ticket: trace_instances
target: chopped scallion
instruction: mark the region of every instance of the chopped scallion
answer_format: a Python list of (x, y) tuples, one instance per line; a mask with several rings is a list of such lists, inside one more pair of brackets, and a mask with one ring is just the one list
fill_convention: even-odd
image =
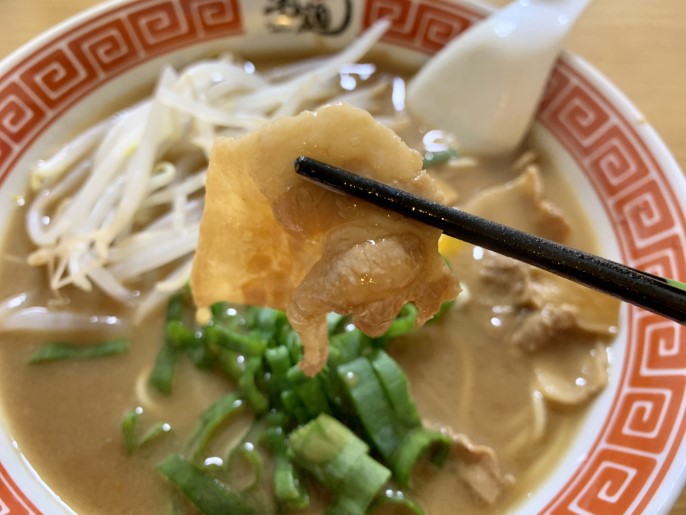
[(168, 304), (166, 317), (165, 332), (164, 338), (149, 380), (150, 385), (156, 390), (164, 395), (171, 395), (174, 370), (178, 356), (179, 350), (176, 348), (169, 332), (169, 324), (176, 321), (182, 321), (183, 317), (183, 293), (178, 293), (171, 298)]
[(244, 335), (222, 326), (217, 325), (206, 328), (211, 336), (213, 342), (226, 349), (246, 355), (255, 356), (262, 356), (267, 347), (268, 342), (255, 336)]
[(139, 416), (140, 416), (140, 411), (139, 408), (132, 410), (125, 415), (121, 425), (121, 429), (124, 441), (127, 451), (131, 452), (136, 446), (136, 428)]
[(330, 413), (329, 405), (320, 381), (319, 376), (313, 377), (306, 376), (298, 366), (294, 365), (287, 373), (287, 377), (298, 395), (310, 418), (314, 418), (321, 413)]
[(411, 473), (418, 458), (428, 452), (430, 460), (435, 464), (439, 466), (443, 464), (449, 453), (452, 444), (452, 440), (449, 436), (439, 432), (426, 429), (420, 426), (409, 433), (405, 438), (397, 450), (393, 460), (392, 466), (394, 477), (400, 487), (405, 488), (409, 487), (409, 481)]
[(449, 300), (451, 301), (446, 301), (442, 303), (438, 311), (434, 315), (427, 323), (433, 323), (439, 320), (449, 312), (453, 308), (455, 304), (455, 300)]
[(291, 460), (287, 457), (285, 453), (280, 453), (275, 456), (275, 464), (273, 485), (275, 497), (280, 505), (287, 510), (298, 510), (306, 508), (309, 504), (309, 496), (303, 485), (295, 467)]
[(79, 345), (63, 342), (52, 342), (42, 346), (30, 356), (29, 362), (33, 364), (61, 360), (82, 360), (91, 359), (120, 354), (127, 352), (130, 347), (128, 340), (122, 339), (114, 339), (95, 344), (87, 344)]
[(356, 328), (355, 330), (336, 334), (330, 337), (330, 350), (331, 360), (337, 364), (343, 364), (353, 360), (361, 355), (365, 349), (371, 345), (371, 338)]
[(194, 460), (198, 460), (209, 440), (219, 426), (230, 417), (245, 408), (245, 401), (237, 394), (232, 392), (222, 397), (216, 401), (206, 410), (201, 415), (196, 428), (190, 439), (189, 452)]
[[(217, 371), (236, 382), (237, 390), (219, 399), (202, 413), (186, 449), (190, 462), (172, 455), (159, 468), (201, 511), (214, 509), (215, 499), (239, 496), (214, 477), (224, 465), (215, 465), (212, 471), (198, 466), (210, 440), (227, 420), (248, 407), (257, 417), (249, 441), (266, 446), (274, 461), (272, 484), (277, 510), (284, 511), (302, 509), (309, 505), (309, 495), (300, 476), (306, 470), (332, 494), (332, 504), (326, 509), (328, 514), (364, 514), (372, 503), (396, 503), (417, 515), (422, 510), (401, 492), (381, 490), (392, 475), (399, 486), (406, 487), (417, 459), (426, 453), (435, 464), (444, 460), (450, 441), (442, 434), (423, 429), (419, 415), (410, 394), (407, 378), (401, 368), (384, 350), (389, 340), (415, 330), (417, 307), (408, 303), (381, 338), (371, 338), (352, 326), (349, 317), (329, 314), (330, 357), (323, 371), (315, 377), (307, 377), (297, 365), (303, 354), (299, 336), (288, 323), (284, 312), (266, 308), (234, 309), (223, 303), (212, 306), (213, 319), (205, 326), (186, 325), (184, 321), (185, 297), (181, 294), (170, 301), (165, 329), (165, 339), (150, 381), (160, 392), (169, 393), (177, 356), (185, 354), (197, 367)], [(226, 464), (239, 458), (245, 461), (254, 473), (247, 487), (242, 488), (242, 508), (253, 510), (258, 505), (256, 484), (262, 484), (262, 456), (247, 440), (231, 450)], [(131, 450), (159, 436), (164, 427), (155, 425), (138, 439), (136, 427), (140, 413), (134, 411), (126, 416), (121, 426), (126, 447)], [(182, 482), (171, 479), (175, 467), (189, 480)], [(369, 455), (370, 445), (379, 457), (379, 462)], [(205, 486), (210, 499), (205, 506)]]
[(323, 414), (293, 431), (289, 437), (290, 448), (296, 463), (307, 470), (331, 492), (335, 499), (333, 504), (326, 513), (357, 514), (364, 513), (391, 474), (389, 470), (368, 455), (368, 446), (343, 424), (330, 416)]
[(365, 430), (368, 437), (385, 460), (390, 460), (402, 437), (401, 430), (394, 415), (394, 411), (370, 362), (366, 357), (361, 357), (338, 367), (338, 374), (348, 394), (361, 423)]
[(269, 406), (269, 402), (266, 396), (258, 388), (255, 381), (255, 372), (246, 372), (238, 378), (238, 389), (247, 402), (253, 409), (257, 413), (265, 412)]
[(281, 391), (281, 400), (286, 411), (295, 417), (295, 418), (299, 424), (306, 423), (310, 418), (297, 393), (292, 389)]
[(137, 430), (139, 419), (143, 412), (143, 409), (139, 407), (127, 413), (122, 422), (121, 429), (125, 445), (129, 453), (155, 440), (159, 437), (171, 431), (171, 426), (167, 423), (159, 422), (150, 427), (140, 438), (137, 435)]
[(232, 449), (228, 458), (229, 468), (232, 469), (236, 459), (241, 459), (249, 465), (253, 473), (251, 483), (244, 487), (248, 489), (255, 487), (260, 482), (263, 469), (263, 461), (261, 456), (255, 445), (251, 442), (246, 441)]
[(421, 425), (421, 420), (415, 405), (410, 396), (407, 378), (400, 366), (385, 351), (377, 351), (370, 361), (392, 407), (396, 417), (407, 430)]
[(179, 490), (205, 515), (223, 515), (229, 513), (233, 515), (252, 515), (258, 513), (239, 494), (230, 490), (222, 483), (204, 472), (193, 464), (186, 461), (176, 454), (172, 454), (163, 460), (157, 467), (160, 473), (165, 477)]
[(414, 304), (407, 303), (402, 308), (397, 318), (393, 321), (391, 325), (381, 338), (382, 341), (385, 342), (403, 335), (414, 332), (416, 329), (416, 320), (418, 311)]

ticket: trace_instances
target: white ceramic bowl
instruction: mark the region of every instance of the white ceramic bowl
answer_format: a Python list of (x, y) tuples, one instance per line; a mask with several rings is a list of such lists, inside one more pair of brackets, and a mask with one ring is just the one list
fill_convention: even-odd
[[(379, 17), (389, 17), (394, 23), (382, 44), (394, 57), (417, 65), (487, 12), (471, 2), (438, 0), (331, 0), (319, 14), (328, 14), (328, 30), (321, 29), (318, 17), (298, 17), (297, 31), (274, 32), (268, 28), (279, 12), (265, 13), (265, 7), (279, 2), (244, 0), (137, 0), (110, 2), (79, 15), (30, 42), (0, 64), (0, 232), (4, 233), (13, 206), (12, 197), (25, 191), (29, 165), (44, 154), (68, 132), (72, 133), (94, 121), (108, 102), (120, 103), (152, 83), (163, 63), (179, 65), (209, 53), (228, 49), (251, 54), (342, 47)], [(521, 507), (521, 513), (657, 513), (667, 511), (680, 492), (686, 478), (686, 399), (686, 328), (625, 304), (621, 313), (621, 331), (612, 349), (612, 385), (595, 401), (581, 431), (555, 471)], [(686, 259), (679, 249), (686, 249), (686, 214), (678, 199), (686, 199), (686, 181), (665, 146), (627, 99), (595, 70), (575, 56), (565, 55), (557, 65), (539, 112), (535, 136), (564, 172), (596, 223), (606, 255), (655, 274), (686, 280)], [(6, 428), (0, 421), (0, 514), (67, 511), (22, 458)]]

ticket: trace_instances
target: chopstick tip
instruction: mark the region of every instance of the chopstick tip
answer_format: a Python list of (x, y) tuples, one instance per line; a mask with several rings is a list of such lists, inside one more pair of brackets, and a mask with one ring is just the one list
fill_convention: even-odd
[(300, 175), (309, 175), (307, 171), (311, 172), (312, 168), (313, 160), (310, 158), (301, 155), (296, 158), (294, 162), (294, 167), (296, 172)]

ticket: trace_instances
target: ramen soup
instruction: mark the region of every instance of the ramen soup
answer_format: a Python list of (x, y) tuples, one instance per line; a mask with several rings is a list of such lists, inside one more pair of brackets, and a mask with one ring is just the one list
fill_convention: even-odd
[[(607, 346), (616, 330), (618, 302), (524, 264), (437, 234), (433, 240), (460, 290), (454, 302), (444, 302), (433, 319), (417, 329), (418, 308), (408, 303), (374, 336), (364, 335), (345, 312), (326, 316), (327, 356), (308, 377), (298, 366), (303, 354), (300, 339), (281, 310), (212, 301), (205, 324), (198, 324), (188, 284), (203, 206), (206, 163), (216, 136), (240, 138), (318, 105), (345, 103), (370, 113), (421, 155), (419, 164), (445, 203), (587, 251), (597, 250), (593, 229), (562, 176), (530, 142), (520, 155), (489, 161), (462, 155), (452, 135), (422, 124), (420, 115), (406, 112), (401, 95), (406, 77), (379, 61), (356, 62), (380, 34), (372, 32), (335, 57), (273, 67), (224, 56), (192, 65), (183, 72), (163, 71), (153, 97), (79, 134), (71, 144), (37, 165), (24, 207), (18, 207), (3, 247), (0, 290), (0, 386), (4, 417), (20, 451), (55, 494), (77, 513), (320, 513), (333, 506), (342, 513), (478, 513), (513, 509), (551, 473), (574, 436), (593, 397), (607, 385)], [(284, 249), (226, 230), (222, 245), (256, 249), (258, 271), (284, 259)], [(375, 253), (375, 273), (391, 273), (398, 262)], [(334, 274), (326, 292), (344, 291), (340, 276)], [(299, 206), (314, 213), (323, 207), (306, 199)], [(257, 233), (263, 222), (254, 216)]]

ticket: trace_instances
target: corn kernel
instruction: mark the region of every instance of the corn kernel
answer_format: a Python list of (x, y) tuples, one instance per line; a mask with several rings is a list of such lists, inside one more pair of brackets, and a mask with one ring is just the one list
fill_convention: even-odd
[(442, 234), (439, 239), (438, 244), (438, 250), (441, 255), (446, 256), (452, 256), (458, 253), (464, 246), (464, 242), (458, 239)]

